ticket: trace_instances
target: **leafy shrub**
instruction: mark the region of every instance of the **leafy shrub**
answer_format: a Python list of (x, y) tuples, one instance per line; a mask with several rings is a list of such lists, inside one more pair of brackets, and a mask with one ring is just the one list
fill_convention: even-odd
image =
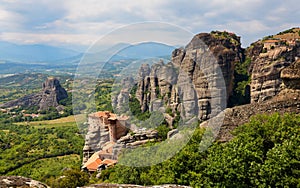
[(247, 94), (250, 94), (246, 91), (247, 89), (247, 85), (251, 84), (250, 83), (250, 76), (248, 73), (248, 69), (251, 64), (251, 58), (245, 58), (247, 59), (243, 62), (242, 63), (238, 62), (235, 64), (234, 77), (234, 84), (233, 93), (231, 97), (230, 95), (228, 107), (229, 106), (230, 107), (234, 106), (239, 105), (250, 103), (250, 96)]

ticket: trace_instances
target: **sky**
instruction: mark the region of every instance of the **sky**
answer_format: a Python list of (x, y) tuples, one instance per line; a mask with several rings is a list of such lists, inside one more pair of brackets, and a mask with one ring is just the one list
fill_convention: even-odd
[[(172, 25), (195, 34), (215, 30), (228, 31), (233, 32), (242, 37), (242, 45), (245, 47), (251, 43), (267, 35), (274, 34), (292, 27), (299, 27), (300, 5), (297, 0), (230, 0), (191, 0), (187, 1), (181, 0), (0, 0), (0, 41), (6, 41), (21, 44), (44, 44), (56, 46), (67, 47), (81, 50), (95, 43), (99, 38), (103, 37), (112, 32), (125, 27), (131, 24), (147, 22), (160, 22)], [(165, 36), (169, 35), (165, 32)]]

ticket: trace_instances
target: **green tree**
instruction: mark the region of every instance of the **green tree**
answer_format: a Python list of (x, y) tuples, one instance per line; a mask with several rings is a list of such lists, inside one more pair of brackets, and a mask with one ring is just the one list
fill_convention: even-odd
[(73, 169), (69, 169), (71, 170), (67, 170), (64, 172), (62, 177), (60, 177), (52, 182), (51, 187), (56, 188), (73, 188), (86, 185), (89, 181), (89, 175), (86, 173), (79, 170)]

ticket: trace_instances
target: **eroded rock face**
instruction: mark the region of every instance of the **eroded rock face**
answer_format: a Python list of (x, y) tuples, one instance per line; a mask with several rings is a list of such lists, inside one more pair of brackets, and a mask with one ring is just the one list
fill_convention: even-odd
[[(282, 114), (287, 113), (293, 113), (300, 114), (300, 90), (288, 89), (284, 89), (278, 93), (272, 100), (268, 100), (257, 103), (253, 103), (226, 109), (224, 112), (224, 119), (216, 140), (223, 142), (229, 141), (233, 138), (232, 131), (237, 127), (245, 123), (249, 122), (250, 118), (251, 117), (258, 114), (269, 114), (278, 113)], [(209, 122), (205, 121), (199, 126), (203, 127), (207, 127)]]
[(300, 89), (300, 62), (298, 59), (298, 61), (292, 64), (288, 67), (282, 70), (282, 71), (280, 76), (283, 81), (284, 84), (286, 88), (293, 89)]
[(113, 148), (113, 155), (117, 158), (120, 153), (123, 149), (132, 149), (143, 145), (149, 142), (154, 142), (158, 137), (158, 132), (155, 130), (147, 130), (143, 131), (139, 130), (138, 131), (134, 131), (133, 134), (128, 134), (120, 138), (116, 143)]
[(128, 105), (130, 92), (132, 87), (134, 83), (134, 82), (133, 78), (129, 77), (127, 77), (122, 80), (121, 79), (121, 84), (122, 88), (118, 93), (114, 94), (113, 93), (112, 100), (112, 105), (115, 111), (116, 110), (120, 114), (125, 112), (129, 110), (129, 106)]
[[(163, 97), (167, 95), (170, 97), (173, 86), (176, 84), (177, 78), (177, 74), (174, 65), (170, 63), (165, 65), (161, 60), (150, 68), (147, 64), (142, 65), (139, 71), (139, 76), (137, 82), (138, 82), (136, 94), (136, 97), (139, 101), (141, 106), (141, 110), (144, 112), (148, 110), (153, 111), (157, 110), (163, 104), (161, 104)], [(168, 102), (167, 98), (164, 99)]]
[[(300, 56), (300, 43), (298, 42), (293, 45), (278, 45), (258, 54), (254, 59), (252, 63), (251, 67), (253, 67), (251, 73), (251, 102), (260, 102), (265, 100), (270, 99), (278, 94), (284, 87), (293, 88), (297, 88), (299, 84), (299, 76), (298, 71), (299, 69), (297, 61)], [(283, 80), (285, 80), (285, 84), (283, 84)]]
[(11, 101), (2, 105), (0, 105), (0, 107), (5, 108), (16, 107), (14, 106), (31, 107), (38, 106), (40, 111), (41, 110), (46, 110), (50, 108), (51, 107), (58, 107), (59, 105), (59, 101), (68, 97), (68, 95), (66, 91), (60, 84), (58, 79), (54, 78), (49, 78), (43, 83), (42, 87), (42, 91), (38, 93), (25, 96), (19, 99)]
[(48, 188), (50, 187), (45, 184), (31, 179), (19, 176), (0, 176), (0, 187), (3, 188), (38, 188)]
[(43, 88), (41, 93), (42, 97), (40, 102), (39, 104), (40, 110), (46, 110), (50, 107), (56, 107), (59, 105), (58, 102), (68, 97), (68, 95), (65, 89), (60, 85), (59, 80), (58, 80), (55, 78), (48, 78), (43, 84), (42, 88)]
[[(214, 105), (220, 105), (221, 109), (225, 108), (226, 102), (231, 94), (233, 89), (234, 69), (235, 62), (239, 62), (243, 61), (243, 50), (240, 45), (240, 38), (230, 33), (216, 32), (210, 34), (204, 33), (196, 35), (185, 48), (176, 49), (172, 54), (172, 61), (166, 65), (161, 62), (154, 65), (150, 68), (148, 65), (144, 65), (140, 68), (139, 75), (138, 88), (136, 94), (137, 98), (140, 102), (142, 111), (153, 110), (153, 104), (157, 107), (157, 99), (162, 99), (161, 103), (166, 105), (167, 108), (171, 108), (173, 112), (177, 111), (181, 112), (181, 116), (188, 119), (197, 116), (203, 120), (210, 118), (211, 113), (211, 109), (215, 107)], [(222, 98), (225, 98), (225, 103), (221, 104)]]

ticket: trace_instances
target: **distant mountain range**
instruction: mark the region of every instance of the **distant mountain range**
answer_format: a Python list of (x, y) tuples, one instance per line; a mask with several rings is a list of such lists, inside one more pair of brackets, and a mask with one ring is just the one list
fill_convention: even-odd
[(124, 43), (120, 43), (101, 51), (91, 53), (87, 52), (84, 57), (87, 61), (91, 63), (100, 62), (110, 62), (124, 60), (137, 60), (153, 58), (161, 57), (170, 56), (175, 47), (167, 45), (161, 43), (151, 42), (144, 42), (146, 43), (141, 43), (133, 45)]
[(45, 45), (40, 44), (28, 45), (20, 45), (7, 42), (0, 42), (0, 58), (1, 60), (5, 60), (22, 63), (35, 63), (40, 62), (40, 63), (56, 61), (62, 59), (79, 55), (81, 53), (68, 49), (62, 48)]
[(124, 47), (116, 54), (111, 58), (114, 59), (118, 59), (118, 58), (123, 60), (126, 59), (147, 59), (157, 57), (162, 57), (167, 55), (170, 56), (175, 47), (159, 43), (151, 42), (145, 42), (147, 43), (142, 43), (135, 45), (128, 45)]
[(160, 43), (152, 42), (147, 42), (133, 45), (124, 43), (120, 43), (101, 51), (97, 52), (88, 53), (77, 52), (73, 50), (62, 48), (38, 44), (34, 45), (20, 45), (7, 42), (0, 42), (0, 74), (5, 74), (18, 73), (28, 71), (42, 72), (56, 69), (63, 70), (66, 68), (68, 72), (75, 71), (77, 66), (83, 57), (85, 61), (89, 62), (91, 64), (98, 63), (113, 62), (123, 60), (136, 60), (170, 56), (175, 47), (174, 47)]

